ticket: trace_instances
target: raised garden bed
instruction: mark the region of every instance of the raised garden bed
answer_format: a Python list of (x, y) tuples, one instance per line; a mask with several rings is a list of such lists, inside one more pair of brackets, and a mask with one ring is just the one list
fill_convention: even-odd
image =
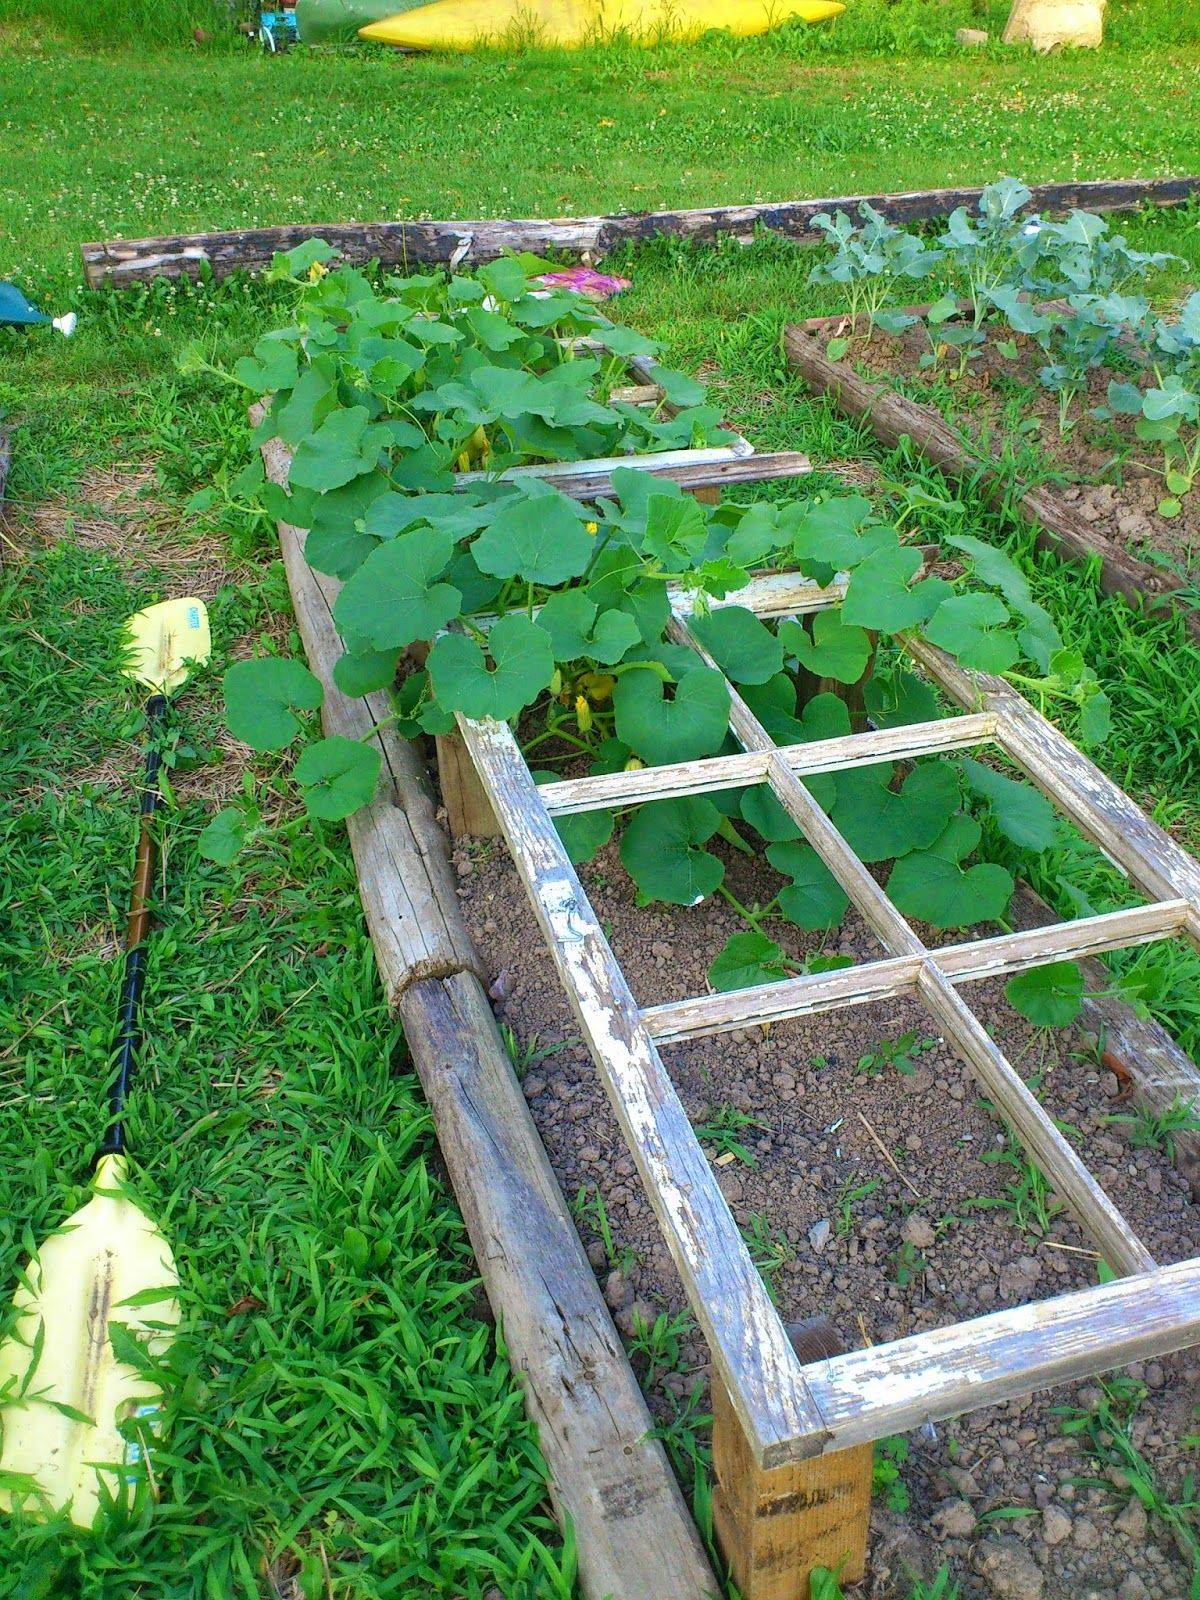
[[(462, 364), (425, 362), (402, 407), (438, 415), (432, 432), (392, 427), (398, 402), (361, 386), (362, 330), (408, 324), (408, 301), (379, 299), (346, 274), (305, 298), (297, 325), (255, 351), (264, 374), (279, 344), (299, 353), (258, 433), (270, 450), (314, 373), (322, 405), (285, 464), (292, 493), (273, 502), (311, 523), (310, 558), (346, 584), (324, 604), (350, 648), (313, 683), (290, 662), (237, 663), (226, 680), (232, 728), (264, 749), (286, 746), (329, 687), (367, 700), (392, 685), (406, 651), (395, 720), (405, 733), (462, 734), (445, 797), (451, 817), (497, 818), (713, 1358), (717, 1524), (745, 1596), (773, 1596), (778, 1574), (841, 1564), (848, 1579), (864, 1568), (873, 1441), (889, 1433), (1023, 1396), (1045, 1384), (1183, 1348), (1200, 1334), (1200, 1296), (1188, 1227), (1163, 1230), (1157, 1256), (1140, 1233), (1158, 1223), (1149, 1211), (1128, 1218), (1086, 1165), (1109, 1151), (1077, 1149), (985, 1028), (963, 990), (1011, 973), (1004, 994), (1040, 1025), (1078, 1011), (1086, 985), (1070, 959), (1200, 929), (1200, 869), (990, 668), (1077, 710), (1084, 738), (1102, 738), (1108, 706), (1085, 662), (1066, 649), (1015, 567), (977, 540), (955, 540), (964, 568), (937, 574), (857, 497), (703, 507), (669, 484), (601, 462), (608, 492), (590, 514), (554, 488), (555, 466), (530, 487), (510, 476), (558, 384), (474, 352)], [(748, 1029), (817, 1027), (797, 1020), (852, 1006), (856, 1020), (878, 1003), (928, 1018), (934, 1042), (906, 1024), (854, 1062), (868, 1082), (951, 1042), (1010, 1131), (1000, 1137), (1016, 1171), (1056, 1201), (1039, 1221), (1046, 1250), (1090, 1261), (1092, 1271), (1055, 1298), (1001, 1291), (1020, 1306), (971, 1323), (934, 1314), (875, 1349), (866, 1325), (841, 1332), (852, 1353), (792, 1343), (759, 1273), (774, 1236), (768, 1221), (748, 1240), (737, 1228), (720, 1181), (730, 1162), (711, 1165), (659, 1051), (677, 1046), (700, 1070)], [(984, 822), (1029, 849), (1051, 836), (1051, 808), (1004, 768), (1020, 769), (1125, 871), (1148, 899), (1105, 916), (980, 939), (979, 926), (1006, 915), (1014, 880), (987, 855)], [(696, 970), (633, 993), (571, 864), (612, 860), (615, 830), (620, 863), (647, 902), (698, 908), (715, 941)], [(306, 749), (294, 769), (315, 814), (333, 818), (375, 807), (381, 748), (337, 732)], [(516, 280), (486, 280), (503, 306), (485, 332), (510, 348), (540, 313)], [(447, 472), (477, 428), (493, 475), (457, 485)], [(910, 1197), (920, 1189), (864, 1112), (864, 1135)], [(898, 1254), (907, 1279), (924, 1233), (918, 1216)], [(357, 522), (345, 516), (346, 485), (363, 479)], [(493, 417), (480, 414), (479, 395), (516, 395)], [(842, 952), (804, 937), (841, 924)], [(738, 1126), (725, 1115), (723, 1155), (737, 1159)], [(450, 307), (473, 303), (463, 284), (450, 290)], [(461, 792), (477, 772), (482, 789), (468, 806)], [(311, 540), (326, 524), (347, 543)]]
[[(905, 440), (948, 475), (1014, 505), (1041, 530), (1039, 538), (1074, 559), (1099, 558), (1103, 586), (1136, 602), (1191, 604), (1196, 586), (1200, 496), (1192, 488), (1200, 473), (1200, 409), (1195, 356), (1200, 349), (1200, 296), (1185, 297), (1181, 307), (1157, 317), (1143, 288), (1146, 278), (1170, 258), (1139, 255), (1095, 215), (1081, 212), (1059, 225), (1029, 212), (1029, 191), (1007, 180), (986, 191), (975, 212), (958, 211), (946, 231), (930, 241), (892, 227), (867, 209), (859, 225), (843, 213), (823, 221), (836, 254), (816, 266), (812, 276), (844, 285), (849, 308), (844, 315), (814, 319), (785, 331), (786, 352), (808, 383), (853, 416), (866, 418), (884, 443)], [(894, 295), (917, 280), (931, 284), (934, 297), (922, 305), (895, 308)]]

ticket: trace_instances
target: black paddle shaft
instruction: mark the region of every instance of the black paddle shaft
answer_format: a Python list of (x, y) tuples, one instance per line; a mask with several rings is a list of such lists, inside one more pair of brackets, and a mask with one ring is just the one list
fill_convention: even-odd
[(125, 1149), (124, 1111), (131, 1076), (141, 1038), (140, 1009), (146, 962), (146, 940), (149, 929), (155, 858), (153, 818), (160, 802), (159, 775), (161, 760), (159, 737), (165, 720), (167, 700), (159, 693), (148, 701), (146, 709), (148, 741), (139, 810), (140, 828), (125, 942), (126, 950), (115, 1051), (115, 1068), (109, 1091), (110, 1123), (97, 1157), (122, 1153)]

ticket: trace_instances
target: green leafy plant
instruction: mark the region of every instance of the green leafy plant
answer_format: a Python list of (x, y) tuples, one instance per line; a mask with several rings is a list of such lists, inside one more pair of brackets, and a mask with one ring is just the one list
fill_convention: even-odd
[(938, 1041), (931, 1037), (923, 1037), (913, 1028), (904, 1032), (895, 1038), (882, 1040), (873, 1050), (860, 1056), (856, 1064), (856, 1071), (872, 1078), (876, 1077), (888, 1067), (903, 1075), (912, 1075), (916, 1069), (916, 1062), (920, 1055), (935, 1047)]
[(1013, 1174), (1002, 1195), (972, 1197), (963, 1202), (965, 1209), (998, 1209), (1004, 1211), (1017, 1228), (1040, 1238), (1048, 1235), (1054, 1218), (1062, 1209), (1061, 1203), (1052, 1199), (1047, 1181), (1014, 1135), (1008, 1131), (1003, 1149), (985, 1151), (980, 1158), (983, 1162), (1009, 1169)]
[(873, 1194), (880, 1186), (882, 1180), (875, 1178), (856, 1184), (853, 1177), (844, 1181), (839, 1190), (836, 1203), (838, 1215), (836, 1230), (839, 1237), (848, 1238), (853, 1234), (855, 1223), (855, 1208), (858, 1203)]
[(749, 1253), (765, 1282), (773, 1300), (776, 1296), (776, 1278), (783, 1267), (796, 1259), (795, 1249), (783, 1233), (772, 1227), (762, 1213), (751, 1212), (742, 1233)]
[(1140, 1107), (1132, 1113), (1115, 1114), (1107, 1119), (1111, 1122), (1127, 1126), (1130, 1143), (1137, 1148), (1151, 1148), (1163, 1151), (1172, 1162), (1176, 1155), (1175, 1135), (1200, 1132), (1200, 1115), (1194, 1105), (1177, 1096), (1170, 1106), (1161, 1111), (1155, 1111), (1147, 1107)]
[(1111, 1474), (1119, 1473), (1124, 1493), (1132, 1493), (1149, 1515), (1158, 1519), (1167, 1528), (1192, 1568), (1191, 1593), (1200, 1593), (1200, 1504), (1194, 1472), (1184, 1474), (1177, 1498), (1168, 1495), (1154, 1470), (1134, 1442), (1133, 1423), (1146, 1393), (1144, 1386), (1126, 1375), (1097, 1379), (1099, 1397), (1093, 1407), (1065, 1406), (1055, 1408), (1064, 1433), (1076, 1439), (1103, 1471), (1103, 1477), (1087, 1481), (1085, 1486), (1111, 1490)]
[(742, 1140), (752, 1129), (763, 1130), (768, 1126), (764, 1121), (738, 1109), (729, 1103), (707, 1109), (704, 1121), (695, 1127), (696, 1136), (701, 1142), (712, 1146), (718, 1156), (731, 1155), (746, 1165), (753, 1166), (757, 1163), (754, 1154), (747, 1149)]
[(661, 1311), (651, 1323), (636, 1315), (629, 1341), (630, 1354), (641, 1357), (646, 1364), (645, 1383), (651, 1386), (662, 1373), (678, 1370), (681, 1365), (683, 1340), (694, 1332), (695, 1324), (689, 1313), (684, 1312), (672, 1317)]
[(872, 1491), (891, 1510), (901, 1514), (907, 1510), (912, 1499), (901, 1474), (909, 1455), (909, 1444), (903, 1436), (895, 1435), (878, 1440), (875, 1445), (872, 1473)]

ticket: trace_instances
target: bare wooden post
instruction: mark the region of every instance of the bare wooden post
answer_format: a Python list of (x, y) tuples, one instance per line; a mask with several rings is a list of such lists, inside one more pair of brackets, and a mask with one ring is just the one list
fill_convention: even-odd
[(702, 485), (687, 490), (696, 500), (704, 504), (716, 505), (720, 503), (720, 487), (716, 485)]
[[(713, 1376), (713, 1514), (717, 1538), (743, 1600), (809, 1600), (811, 1570), (822, 1566), (838, 1572), (843, 1582), (855, 1583), (865, 1575), (872, 1481), (873, 1445), (863, 1444), (774, 1469), (758, 1467), (723, 1384)], [(841, 1354), (844, 1348), (829, 1320), (820, 1317), (789, 1325), (787, 1331), (800, 1362), (806, 1363)]]
[(440, 789), (446, 810), (449, 829), (455, 839), (469, 834), (481, 837), (497, 837), (501, 831), (490, 802), (460, 735), (453, 733), (436, 736), (435, 745)]

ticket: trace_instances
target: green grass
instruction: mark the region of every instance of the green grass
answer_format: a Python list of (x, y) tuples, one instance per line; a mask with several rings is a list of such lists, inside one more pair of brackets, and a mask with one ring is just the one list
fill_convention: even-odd
[[(164, 513), (158, 537), (124, 562), (80, 548), (71, 530), (5, 579), (0, 634), (3, 888), (0, 1131), (6, 1142), (0, 1268), (7, 1284), (33, 1240), (73, 1207), (95, 1138), (119, 968), (115, 947), (134, 839), (129, 790), (104, 778), (136, 771), (140, 718), (111, 669), (119, 619), (217, 557), (231, 569), (212, 611), (219, 651), (286, 625), (286, 597), (271, 544), (253, 520), (187, 518), (186, 497), (244, 461), (249, 443), (237, 393), (176, 370), (187, 345), (230, 362), (279, 314), (266, 289), (246, 282), (92, 295), (77, 287), (80, 240), (242, 224), (389, 216), (540, 215), (979, 182), (1010, 170), (1032, 180), (1200, 171), (1200, 40), (1178, 6), (1114, 3), (1106, 52), (1035, 60), (996, 48), (964, 60), (948, 44), (953, 25), (981, 20), (973, 0), (854, 5), (837, 28), (680, 48), (452, 61), (346, 51), (269, 60), (248, 49), (157, 49), (191, 19), (190, 1), (121, 9), (0, 0), (0, 116), (12, 180), (0, 192), (0, 266), (54, 310), (79, 309), (77, 338), (0, 333), (0, 407), (15, 423), (15, 538), (47, 500), (82, 519), (87, 473), (121, 463), (156, 464)], [(223, 794), (244, 780), (218, 742), (215, 663), (180, 711), (197, 772), (175, 774), (180, 804), (163, 821), (168, 867), (146, 1006), (149, 1049), (130, 1118), (142, 1189), (168, 1227), (183, 1271), (186, 1323), (156, 1515), (96, 1542), (0, 1524), (0, 1595), (189, 1600), (279, 1593), (271, 1576), (299, 1572), (299, 1593), (347, 1600), (480, 1595), (493, 1583), (511, 1600), (568, 1593), (573, 1559), (552, 1534), (540, 1460), (502, 1353), (477, 1313), (471, 1254), (435, 1162), (427, 1112), (378, 993), (342, 832), (295, 821), (282, 775), (262, 764), (244, 778), (277, 827), (226, 873), (199, 858), (195, 840)], [(728, 414), (763, 447), (806, 448), (817, 462), (863, 458), (891, 481), (936, 479), (805, 393), (779, 352), (784, 321), (837, 306), (806, 283), (809, 260), (778, 240), (745, 249), (659, 243), (615, 261), (635, 278), (620, 314), (664, 339), (680, 365), (712, 364)], [(1106, 768), (1195, 846), (1199, 656), (1178, 621), (1138, 618), (1032, 545), (1021, 526), (964, 498), (924, 517), (931, 532), (968, 531), (1009, 544), (1064, 630), (1087, 651), (1116, 700)], [(1200, 260), (1196, 213), (1130, 220), (1134, 240)], [(707, 1516), (694, 1412), (665, 1431)], [(1189, 970), (1180, 968), (1171, 1016), (1184, 1019)]]
[[(544, 1506), (543, 1466), (505, 1360), (477, 1312), (473, 1262), (458, 1215), (433, 1169), (431, 1123), (385, 1007), (358, 910), (352, 865), (341, 838), (287, 819), (228, 874), (200, 860), (195, 843), (207, 809), (185, 787), (217, 773), (212, 672), (179, 705), (176, 786), (184, 799), (163, 820), (164, 882), (147, 988), (145, 1048), (129, 1124), (142, 1195), (171, 1238), (181, 1267), (185, 1330), (172, 1358), (167, 1442), (155, 1462), (164, 1493), (152, 1520), (136, 1518), (99, 1541), (59, 1530), (0, 1526), (4, 1596), (179, 1597), (276, 1593), (295, 1574), (303, 1594), (325, 1594), (325, 1566), (338, 1596), (480, 1595), (492, 1582), (524, 1597), (570, 1593), (570, 1563)], [(7, 1157), (0, 1180), (0, 1256), (7, 1285), (19, 1260), (79, 1202), (98, 1135), (119, 969), (115, 951), (134, 838), (130, 785), (138, 764), (139, 711), (111, 669), (118, 621), (148, 595), (125, 580), (113, 559), (97, 560), (64, 544), (39, 555), (4, 586), (0, 662), (5, 689), (3, 883), (0, 1114)], [(257, 580), (225, 587), (211, 610), (215, 636), (225, 644), (266, 622), (278, 590)], [(126, 779), (114, 787), (95, 774), (103, 760)]]

